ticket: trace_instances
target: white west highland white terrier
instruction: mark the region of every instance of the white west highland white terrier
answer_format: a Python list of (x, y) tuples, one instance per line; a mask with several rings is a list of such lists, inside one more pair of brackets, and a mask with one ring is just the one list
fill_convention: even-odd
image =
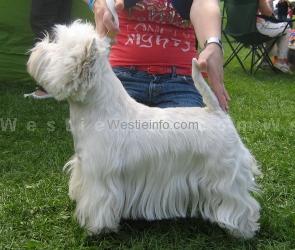
[[(55, 36), (52, 42), (48, 36), (33, 48), (28, 63), (28, 71), (44, 89), (58, 100), (67, 99), (70, 105), (70, 123), (74, 140), (75, 156), (65, 165), (70, 169), (71, 175), (69, 186), (69, 194), (72, 200), (76, 201), (76, 216), (81, 226), (93, 234), (110, 231), (117, 231), (121, 218), (155, 220), (184, 217), (201, 217), (226, 229), (236, 237), (251, 238), (259, 228), (258, 222), (260, 207), (257, 201), (251, 196), (251, 192), (256, 190), (254, 175), (259, 173), (255, 159), (242, 142), (228, 114), (222, 111), (215, 96), (204, 80), (197, 67), (195, 59), (193, 61), (193, 78), (196, 86), (204, 98), (206, 108), (152, 108), (138, 103), (127, 94), (120, 81), (113, 72), (108, 60), (109, 43), (99, 38), (91, 24), (77, 21), (69, 26), (60, 25), (55, 27)], [(190, 123), (198, 126), (188, 127)]]

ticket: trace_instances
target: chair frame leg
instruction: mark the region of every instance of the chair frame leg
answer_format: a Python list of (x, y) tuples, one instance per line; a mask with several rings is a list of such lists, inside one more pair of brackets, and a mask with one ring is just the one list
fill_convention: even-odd
[(224, 68), (236, 57), (239, 63), (245, 72), (247, 72), (247, 71), (241, 59), (238, 54), (244, 47), (245, 46), (241, 43), (237, 43), (239, 44), (234, 48), (234, 47), (231, 42), (227, 35), (224, 32), (224, 36), (232, 51), (232, 53), (226, 61), (223, 66), (224, 66)]

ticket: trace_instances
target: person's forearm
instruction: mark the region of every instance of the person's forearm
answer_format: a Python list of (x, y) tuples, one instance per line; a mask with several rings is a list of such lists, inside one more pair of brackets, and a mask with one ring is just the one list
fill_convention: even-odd
[(210, 37), (217, 37), (221, 38), (221, 20), (219, 4), (219, 0), (194, 0), (190, 12), (190, 19), (196, 33), (197, 39), (202, 48), (206, 40)]
[(259, 7), (258, 7), (261, 14), (264, 15), (268, 16), (272, 16), (273, 12), (272, 13), (272, 9), (269, 5), (269, 4), (270, 3), (265, 0), (259, 0)]

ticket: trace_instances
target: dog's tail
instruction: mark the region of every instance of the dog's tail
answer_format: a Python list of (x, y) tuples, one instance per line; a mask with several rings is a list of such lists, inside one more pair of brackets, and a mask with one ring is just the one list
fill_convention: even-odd
[(217, 98), (213, 92), (204, 79), (199, 69), (196, 58), (193, 58), (192, 63), (192, 76), (194, 83), (196, 87), (199, 91), (203, 98), (203, 100), (208, 109), (212, 110), (213, 111), (220, 111), (222, 110), (220, 106)]

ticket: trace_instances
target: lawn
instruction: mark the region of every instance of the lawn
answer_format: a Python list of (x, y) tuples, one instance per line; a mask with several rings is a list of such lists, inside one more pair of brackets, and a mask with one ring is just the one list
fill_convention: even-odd
[(251, 150), (260, 164), (263, 176), (258, 179), (262, 191), (257, 197), (262, 206), (261, 229), (255, 238), (249, 241), (237, 240), (229, 236), (221, 228), (199, 219), (175, 220), (151, 222), (141, 221), (123, 221), (119, 233), (90, 238), (78, 225), (73, 217), (74, 205), (67, 196), (68, 177), (62, 170), (63, 165), (73, 153), (73, 145), (67, 122), (69, 116), (67, 102), (59, 103), (53, 100), (39, 101), (23, 99), (23, 94), (33, 90), (33, 82), (19, 83), (0, 83), (0, 153), (0, 249), (289, 249), (295, 249), (295, 176), (294, 165), (295, 143), (295, 76), (276, 74), (270, 71), (260, 71), (254, 76), (246, 75), (235, 61), (225, 69), (225, 82), (232, 99), (230, 105), (230, 113), (245, 143)]

